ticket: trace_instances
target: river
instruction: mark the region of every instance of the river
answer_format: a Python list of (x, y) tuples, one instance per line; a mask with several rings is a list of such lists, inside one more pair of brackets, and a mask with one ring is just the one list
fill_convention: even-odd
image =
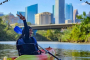
[[(39, 40), (38, 44), (44, 48), (46, 48), (50, 46), (51, 47), (55, 49), (57, 54), (56, 55), (62, 60), (90, 60), (90, 47), (89, 49), (90, 45), (90, 44), (84, 44), (72, 43), (68, 43), (54, 42), (40, 42)], [(1, 41), (0, 44), (0, 59), (3, 60), (1, 59), (5, 56), (18, 56), (17, 50), (16, 49), (16, 45), (15, 47), (16, 43), (15, 41)]]

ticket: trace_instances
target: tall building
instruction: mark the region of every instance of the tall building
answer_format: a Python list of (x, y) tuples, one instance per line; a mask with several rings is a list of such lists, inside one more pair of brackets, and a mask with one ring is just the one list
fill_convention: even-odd
[(65, 23), (65, 13), (64, 15), (65, 10), (64, 12), (65, 6), (65, 0), (55, 0), (55, 24)]
[(55, 17), (55, 5), (54, 4), (52, 9), (53, 11), (53, 17)]
[(51, 13), (51, 24), (55, 24), (55, 19), (53, 15), (53, 13)]
[(11, 24), (18, 23), (18, 19), (20, 18), (14, 16), (12, 13), (9, 13), (8, 17), (9, 15), (9, 23)]
[(26, 13), (26, 18), (27, 22), (31, 22), (31, 24), (35, 24), (35, 14), (39, 13), (38, 12), (38, 4), (34, 4), (36, 5), (33, 5), (26, 7), (26, 11), (25, 9)]
[(72, 23), (72, 20), (68, 19), (70, 20), (65, 20), (65, 24)]
[(78, 15), (78, 10), (76, 8), (73, 13), (73, 22), (74, 24), (76, 20), (76, 16)]
[[(25, 12), (17, 11), (17, 14), (21, 15), (18, 13), (21, 13), (25, 18)], [(19, 18), (18, 23), (21, 24), (24, 22)]]
[(55, 24), (55, 5), (53, 5), (52, 10), (53, 14), (52, 12), (52, 18), (53, 16), (51, 23), (54, 24)]
[(68, 19), (72, 20), (73, 23), (73, 8), (72, 4), (66, 4), (65, 9), (65, 20), (69, 20)]
[(38, 25), (51, 24), (52, 14), (48, 12), (45, 12), (37, 14), (35, 16), (35, 24)]

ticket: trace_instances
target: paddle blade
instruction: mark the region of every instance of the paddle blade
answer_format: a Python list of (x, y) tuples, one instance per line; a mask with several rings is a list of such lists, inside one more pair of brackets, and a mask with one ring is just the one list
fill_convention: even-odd
[(14, 29), (15, 32), (19, 34), (22, 34), (22, 29), (20, 27), (16, 26)]

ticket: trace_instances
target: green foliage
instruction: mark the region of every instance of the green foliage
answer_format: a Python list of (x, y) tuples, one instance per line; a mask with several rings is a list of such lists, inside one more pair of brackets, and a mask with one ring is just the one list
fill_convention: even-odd
[(62, 33), (61, 34), (61, 29), (55, 29), (53, 34), (56, 41), (61, 41), (61, 37)]
[(84, 10), (83, 14), (84, 18), (86, 16), (86, 12)]
[(15, 23), (15, 26), (19, 26), (19, 24), (17, 23)]
[[(85, 16), (83, 19), (83, 16), (87, 15), (85, 14), (87, 13), (83, 12), (83, 15), (76, 16), (80, 19), (82, 19), (81, 23), (79, 25), (78, 23), (72, 26), (73, 27), (68, 27), (67, 29), (62, 32), (59, 32), (62, 30), (59, 29), (49, 30), (48, 29), (46, 33), (42, 33), (44, 32), (40, 33), (40, 34), (45, 37), (49, 40), (55, 41), (66, 42), (74, 42), (78, 43), (83, 42), (90, 42), (90, 17), (85, 18)], [(40, 30), (40, 32), (41, 32), (41, 31)]]
[(31, 23), (29, 22), (27, 22), (27, 25), (31, 25)]
[[(82, 20), (80, 24), (77, 23), (76, 25), (72, 26), (71, 30), (70, 28), (64, 31), (61, 39), (63, 40), (61, 41), (68, 42), (89, 42), (90, 40), (90, 17), (86, 17), (85, 19), (86, 14), (87, 13), (83, 12), (83, 15), (78, 15), (80, 16), (77, 15), (78, 20), (79, 19), (83, 19)], [(84, 16), (84, 17), (83, 18), (83, 16)]]
[(75, 16), (78, 18), (76, 19), (83, 19), (82, 16), (82, 15), (77, 16), (79, 15)]
[(45, 37), (47, 37), (47, 39), (52, 40), (53, 39), (53, 35), (52, 30), (47, 30)]
[(70, 28), (66, 29), (68, 30), (64, 30), (62, 36), (61, 34), (61, 38), (62, 42), (70, 42), (71, 33), (70, 35), (70, 33), (72, 29)]
[(13, 40), (14, 41), (20, 36), (18, 35), (14, 32), (13, 28), (12, 28), (6, 24), (5, 23), (2, 19), (1, 17), (0, 20), (0, 41), (4, 41), (2, 40), (7, 41)]

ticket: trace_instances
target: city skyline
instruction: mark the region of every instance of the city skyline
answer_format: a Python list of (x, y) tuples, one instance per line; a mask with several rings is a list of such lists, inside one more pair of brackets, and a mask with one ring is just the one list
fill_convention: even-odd
[[(43, 0), (36, 1), (36, 0), (31, 1), (31, 0), (30, 1), (24, 0), (26, 1), (21, 0), (23, 1), (19, 0), (12, 0), (7, 3), (0, 5), (1, 10), (0, 11), (1, 12), (3, 12), (5, 14), (9, 14), (10, 12), (16, 16), (17, 11), (24, 11), (25, 13), (25, 7), (28, 6), (32, 5), (37, 3), (39, 7), (38, 9), (38, 13), (47, 12), (53, 13), (52, 12), (52, 5), (55, 5), (55, 0), (52, 1), (52, 2), (49, 0), (50, 1), (47, 0), (43, 1), (45, 0), (41, 1)], [(74, 8), (75, 9), (73, 10), (78, 9), (79, 14), (82, 14), (84, 10), (85, 12), (86, 10), (87, 15), (89, 13), (89, 9), (88, 8), (90, 5), (86, 4), (85, 3), (85, 2), (77, 0), (73, 1), (71, 0), (65, 0), (65, 3), (72, 3), (72, 4)], [(18, 2), (22, 2), (22, 4), (20, 3), (16, 3)]]

